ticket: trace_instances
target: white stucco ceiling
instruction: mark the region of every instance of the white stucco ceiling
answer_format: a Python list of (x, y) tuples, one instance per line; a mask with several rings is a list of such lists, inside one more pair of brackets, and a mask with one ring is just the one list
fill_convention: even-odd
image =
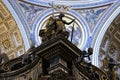
[(52, 2), (55, 4), (62, 5), (75, 5), (79, 4), (80, 5), (84, 5), (89, 4), (90, 5), (101, 4), (105, 4), (110, 3), (118, 0), (24, 0), (24, 1), (37, 4), (41, 4), (46, 5)]

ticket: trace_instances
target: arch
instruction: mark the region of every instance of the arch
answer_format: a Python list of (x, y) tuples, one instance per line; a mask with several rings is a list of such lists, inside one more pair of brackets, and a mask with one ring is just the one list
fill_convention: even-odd
[[(74, 11), (71, 10), (66, 13), (69, 14), (70, 14), (76, 18), (79, 22), (80, 28), (82, 32), (82, 41), (78, 48), (83, 49), (84, 49), (85, 45), (86, 47), (87, 38), (89, 34), (88, 32), (89, 32), (88, 28), (87, 28), (88, 26), (85, 21), (83, 17)], [(38, 38), (39, 34), (38, 36), (38, 30), (42, 29), (42, 27), (38, 27), (43, 25), (40, 25), (42, 24), (44, 24), (42, 23), (46, 20), (46, 16), (47, 17), (52, 14), (52, 10), (50, 9), (46, 11), (45, 11), (41, 14), (39, 16), (36, 20), (34, 24), (33, 23), (33, 27), (34, 27), (32, 31), (32, 35), (34, 36), (34, 41), (36, 42), (36, 46), (39, 46), (41, 44), (41, 40), (40, 42)], [(83, 26), (87, 26), (87, 27), (83, 27)], [(41, 24), (38, 24), (40, 23), (41, 23)], [(43, 21), (43, 20), (44, 20), (44, 21)]]
[(92, 44), (92, 46), (94, 46), (93, 54), (92, 59), (92, 64), (98, 67), (99, 67), (98, 58), (100, 45), (102, 41), (103, 37), (104, 36), (106, 31), (110, 25), (111, 23), (120, 12), (120, 5), (119, 7), (120, 3), (120, 2), (115, 3), (112, 7), (111, 5), (111, 7), (106, 13), (103, 17), (102, 21), (100, 22), (102, 23), (97, 23), (102, 25), (99, 25), (100, 30), (99, 28), (98, 31), (95, 32), (99, 32), (95, 35), (94, 39), (95, 37), (95, 40)]
[(38, 30), (42, 29), (42, 27), (39, 27), (40, 23), (44, 21), (42, 20), (45, 20), (46, 15), (48, 15), (52, 13), (51, 9), (50, 9), (46, 11), (45, 11), (39, 15), (38, 16), (33, 24), (33, 28), (31, 34), (33, 41), (34, 39), (35, 45), (35, 46), (39, 46), (41, 44), (41, 40), (40, 42), (38, 37), (39, 36), (38, 34)]
[(29, 40), (26, 33), (23, 25), (22, 24), (22, 23), (19, 18), (17, 14), (14, 10), (10, 4), (8, 0), (3, 0), (4, 4), (6, 4), (7, 7), (11, 13), (15, 20), (18, 26), (18, 27), (20, 30), (22, 36), (23, 42), (24, 40), (25, 50), (29, 50), (28, 49), (30, 46)]
[[(57, 0), (59, 1), (53, 0), (47, 0), (47, 3), (46, 1), (34, 0), (28, 0), (25, 2), (32, 3), (33, 3), (37, 5), (47, 6), (50, 7), (49, 3), (55, 2), (54, 3), (54, 4), (61, 5), (70, 5), (72, 9), (75, 8), (73, 9), (80, 8), (84, 8), (95, 7), (96, 5), (96, 7), (110, 4), (115, 2), (116, 1), (118, 0), (96, 0), (98, 1), (94, 0), (91, 0), (90, 3), (86, 3), (86, 0), (76, 0), (72, 1), (64, 0), (65, 1), (61, 0)], [(88, 0), (88, 1), (89, 1), (90, 0)]]
[(83, 50), (86, 49), (88, 45), (87, 44), (89, 40), (88, 41), (89, 38), (88, 37), (90, 36), (90, 32), (88, 24), (85, 19), (86, 18), (84, 18), (78, 13), (75, 11), (71, 10), (67, 13), (73, 14), (76, 18), (77, 17), (80, 22), (81, 22), (82, 26), (81, 27), (83, 31), (82, 35), (83, 33), (83, 44), (82, 42), (80, 46), (81, 48), (79, 49)]

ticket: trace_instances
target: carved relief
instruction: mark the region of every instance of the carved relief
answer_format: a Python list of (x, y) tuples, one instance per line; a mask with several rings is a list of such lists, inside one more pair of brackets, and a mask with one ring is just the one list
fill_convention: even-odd
[(115, 32), (115, 35), (114, 35), (117, 41), (120, 42), (120, 32), (119, 31)]
[(17, 45), (17, 47), (21, 45), (22, 43), (22, 42), (19, 31), (17, 30), (13, 32), (13, 40), (15, 44), (16, 47)]
[[(110, 64), (110, 59), (113, 59), (115, 65), (113, 67), (113, 72), (112, 70), (113, 75), (115, 73), (118, 75), (120, 75), (120, 73), (116, 70), (119, 69), (120, 69), (120, 67), (118, 65), (120, 62), (120, 44), (119, 46), (120, 42), (120, 36), (119, 23), (118, 18), (120, 18), (120, 13), (111, 24), (105, 34), (101, 45), (102, 46), (100, 50), (100, 53), (105, 53), (106, 58), (105, 56), (105, 58), (101, 60), (102, 65), (102, 69), (106, 71), (107, 72), (112, 72), (110, 71), (109, 70), (110, 65), (109, 62)], [(108, 48), (105, 50), (102, 49), (105, 45), (106, 43)], [(114, 78), (115, 78), (115, 75), (111, 76)], [(106, 42), (107, 39), (109, 42)], [(108, 40), (107, 37), (106, 36), (108, 36)], [(109, 63), (109, 67), (108, 65)]]
[(11, 39), (10, 35), (9, 35), (6, 33), (4, 37), (2, 37), (0, 41), (1, 43), (1, 47), (2, 47), (4, 52), (8, 55), (10, 53), (11, 55), (12, 50), (13, 52), (15, 48), (12, 40)]
[[(12, 16), (5, 6), (1, 0), (0, 2), (0, 48), (2, 48), (3, 52), (5, 52), (9, 57), (11, 59), (16, 57), (16, 52), (20, 49), (24, 49), (24, 45), (22, 45), (22, 39), (20, 33), (20, 32), (17, 25), (16, 24), (16, 23)], [(21, 45), (22, 46), (15, 46), (17, 45)], [(15, 44), (13, 43), (16, 42)], [(13, 37), (14, 35), (14, 39)]]
[(108, 49), (110, 43), (109, 36), (105, 36), (103, 40), (103, 43), (101, 49), (103, 49), (106, 53)]
[(109, 46), (108, 52), (111, 54), (115, 52), (117, 49), (117, 48), (114, 43), (111, 43)]
[(0, 27), (0, 34), (1, 34), (7, 31), (6, 25), (5, 24), (1, 24)]
[(115, 21), (115, 22), (117, 25), (120, 24), (120, 15), (119, 17), (118, 15)]
[(11, 47), (10, 41), (7, 39), (2, 42), (2, 43), (5, 49), (7, 49)]
[(117, 47), (115, 43), (111, 43), (109, 46), (108, 53), (110, 54), (111, 58), (114, 58), (112, 59), (117, 60), (118, 55), (117, 57), (118, 53), (118, 51)]
[(109, 32), (112, 33), (113, 33), (113, 32), (115, 29), (113, 25), (111, 25), (110, 29), (109, 27)]
[(12, 59), (16, 57), (14, 52), (12, 53), (9, 55), (8, 54), (9, 59)]
[(109, 60), (106, 56), (102, 61), (102, 63), (104, 67), (103, 69), (107, 69), (108, 68), (108, 64)]
[(10, 14), (8, 11), (2, 3), (0, 3), (0, 13), (1, 13), (3, 17), (8, 17)]
[(9, 28), (12, 29), (13, 29), (17, 26), (14, 20), (11, 19), (7, 21), (8, 23)]

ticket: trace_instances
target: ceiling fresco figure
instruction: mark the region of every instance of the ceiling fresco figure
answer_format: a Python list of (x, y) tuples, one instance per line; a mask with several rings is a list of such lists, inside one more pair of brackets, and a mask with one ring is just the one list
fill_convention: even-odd
[(43, 8), (36, 7), (33, 5), (28, 5), (24, 3), (19, 3), (21, 7), (25, 10), (25, 15), (27, 19), (29, 25), (30, 24), (31, 25), (33, 20), (37, 15), (38, 12), (44, 10)]
[(103, 8), (96, 10), (95, 9), (91, 9), (86, 11), (85, 19), (87, 20), (89, 24), (92, 29), (94, 28), (97, 22), (99, 17), (101, 14), (102, 13), (105, 11), (105, 8), (101, 9)]

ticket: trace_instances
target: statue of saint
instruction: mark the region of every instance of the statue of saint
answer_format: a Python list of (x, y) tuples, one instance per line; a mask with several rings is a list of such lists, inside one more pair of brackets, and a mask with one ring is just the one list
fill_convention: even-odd
[(66, 32), (65, 24), (69, 25), (70, 24), (74, 21), (74, 19), (70, 22), (65, 22), (67, 21), (63, 20), (63, 16), (64, 17), (66, 16), (62, 13), (61, 12), (58, 16), (58, 19), (56, 19), (56, 33), (59, 34), (65, 32)]
[(46, 35), (48, 39), (52, 38), (55, 33), (56, 24), (55, 26), (56, 22), (56, 20), (52, 17), (50, 17), (47, 22), (45, 27), (46, 29)]
[(55, 19), (52, 17), (50, 17), (47, 22), (45, 28), (45, 29), (40, 30), (40, 31), (39, 35), (43, 38), (42, 39), (43, 42), (48, 40), (52, 38), (53, 36), (54, 34), (55, 36), (55, 26), (56, 28), (55, 23)]
[(62, 34), (66, 37), (67, 36), (68, 38), (69, 33), (66, 31), (65, 24), (69, 25), (70, 24), (74, 21), (74, 19), (70, 22), (65, 22), (67, 21), (63, 20), (63, 16), (64, 17), (66, 16), (62, 13), (61, 12), (58, 16), (58, 18), (56, 18), (50, 17), (47, 22), (45, 27), (46, 28), (42, 30), (41, 29), (39, 34), (42, 38), (42, 40), (43, 42), (55, 37), (56, 36), (60, 34)]

